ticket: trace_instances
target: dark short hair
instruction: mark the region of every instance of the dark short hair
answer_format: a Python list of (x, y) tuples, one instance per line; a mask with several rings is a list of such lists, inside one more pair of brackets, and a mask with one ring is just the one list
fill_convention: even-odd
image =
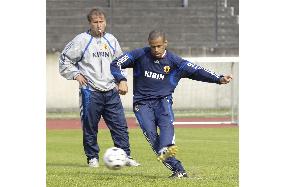
[(105, 14), (102, 9), (96, 8), (94, 6), (94, 9), (93, 7), (87, 15), (87, 18), (89, 22), (91, 22), (91, 18), (93, 15), (98, 16), (104, 16), (102, 17), (106, 18), (105, 15)]
[(162, 31), (156, 30), (154, 30), (150, 32), (148, 37), (148, 41), (150, 41), (155, 39), (159, 37), (162, 37), (164, 41), (166, 40), (165, 33)]

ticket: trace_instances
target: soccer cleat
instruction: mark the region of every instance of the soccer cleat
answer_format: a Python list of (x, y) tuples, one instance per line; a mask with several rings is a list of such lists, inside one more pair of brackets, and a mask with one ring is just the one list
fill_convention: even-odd
[(188, 174), (184, 171), (175, 171), (177, 172), (173, 172), (171, 176), (169, 176), (169, 178), (174, 179), (188, 178)]
[(88, 159), (87, 162), (90, 168), (91, 167), (99, 167), (99, 163), (97, 158), (91, 158), (93, 159)]
[(171, 145), (173, 146), (165, 147), (159, 151), (159, 155), (158, 155), (157, 159), (162, 162), (163, 160), (164, 162), (167, 158), (175, 156), (176, 152), (177, 154), (177, 150), (178, 150), (176, 145)]
[(135, 167), (142, 165), (136, 161), (131, 157), (130, 156), (127, 158), (126, 165), (126, 166), (130, 166)]

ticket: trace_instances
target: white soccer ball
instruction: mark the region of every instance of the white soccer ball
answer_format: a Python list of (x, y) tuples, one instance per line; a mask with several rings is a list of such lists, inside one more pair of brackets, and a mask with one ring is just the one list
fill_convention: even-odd
[(120, 169), (125, 166), (125, 165), (127, 161), (127, 155), (124, 150), (116, 147), (112, 147), (112, 148), (107, 149), (104, 155), (103, 159), (105, 164), (107, 168), (114, 170), (116, 170)]

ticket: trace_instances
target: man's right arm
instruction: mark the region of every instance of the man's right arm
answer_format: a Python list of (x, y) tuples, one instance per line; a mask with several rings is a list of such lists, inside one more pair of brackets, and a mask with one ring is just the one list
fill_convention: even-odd
[(81, 47), (79, 42), (78, 39), (79, 39), (77, 35), (71, 42), (70, 42), (66, 45), (59, 58), (59, 71), (61, 75), (65, 78), (69, 80), (73, 80), (77, 78), (80, 74), (78, 69), (76, 66), (77, 62), (80, 60), (82, 53)]
[(123, 69), (133, 67), (135, 62), (135, 57), (132, 56), (135, 56), (135, 52), (131, 51), (133, 52), (127, 53), (126, 53), (115, 59), (113, 61), (110, 66), (111, 72), (115, 79), (118, 84), (118, 90), (121, 95), (125, 95), (128, 91), (127, 79), (126, 78), (123, 74), (122, 68)]
[(115, 79), (118, 83), (123, 80), (125, 81), (127, 80), (123, 74), (122, 75), (121, 69), (130, 68), (128, 67), (133, 67), (134, 62), (134, 58), (132, 57), (131, 52), (129, 53), (125, 53), (119, 57), (113, 60), (110, 66), (111, 72)]

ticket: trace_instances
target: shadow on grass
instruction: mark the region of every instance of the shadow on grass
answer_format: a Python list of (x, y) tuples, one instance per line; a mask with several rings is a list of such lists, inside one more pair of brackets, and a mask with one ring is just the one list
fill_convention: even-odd
[[(81, 175), (95, 177), (94, 179), (115, 179), (119, 177), (137, 177), (137, 179), (141, 179), (141, 177), (147, 179), (167, 179), (170, 174), (170, 172), (168, 176), (163, 175), (159, 175), (157, 170), (157, 174), (150, 174), (146, 173), (143, 167), (144, 166), (136, 167), (124, 167), (123, 169), (119, 170), (111, 170), (107, 169), (104, 165), (100, 165), (100, 167), (98, 168), (91, 168), (86, 165), (88, 164), (68, 163), (47, 163), (45, 166), (58, 168), (60, 175), (67, 176), (76, 176)], [(189, 179), (202, 180), (202, 178), (200, 172), (199, 172), (193, 168), (190, 168), (192, 169), (188, 171), (189, 177)], [(62, 168), (66, 168), (71, 169), (67, 172), (62, 170)], [(132, 169), (131, 171), (127, 169)]]
[[(105, 172), (103, 173), (96, 173), (96, 175), (100, 178), (104, 178), (115, 179), (119, 177), (129, 177), (133, 178), (136, 177), (140, 179), (142, 178), (149, 179), (165, 179), (165, 177), (164, 176), (150, 175), (152, 174), (142, 173), (136, 173), (132, 172), (130, 173), (114, 172), (116, 173), (112, 172)], [(122, 169), (121, 171), (123, 171)]]
[[(98, 179), (104, 179), (102, 178), (109, 179), (115, 179), (119, 177), (133, 177), (149, 179), (165, 179), (165, 176), (160, 176), (153, 174), (149, 174), (142, 172), (137, 173), (132, 170), (131, 173), (128, 169), (140, 169), (138, 166), (137, 168), (131, 167), (126, 167), (120, 170), (110, 170), (108, 169), (103, 165), (98, 168), (91, 168), (86, 165), (88, 164), (68, 163), (47, 163), (46, 166), (49, 167), (57, 167), (61, 176), (63, 175), (68, 176), (78, 176), (78, 172), (81, 175), (88, 175), (94, 177)], [(61, 168), (69, 168), (70, 170), (69, 172), (61, 170), (60, 172)], [(85, 170), (80, 170), (83, 169)]]
[(59, 167), (71, 167), (76, 168), (80, 167), (81, 168), (86, 168), (87, 166), (87, 164), (83, 164), (73, 163), (47, 163), (46, 166)]

